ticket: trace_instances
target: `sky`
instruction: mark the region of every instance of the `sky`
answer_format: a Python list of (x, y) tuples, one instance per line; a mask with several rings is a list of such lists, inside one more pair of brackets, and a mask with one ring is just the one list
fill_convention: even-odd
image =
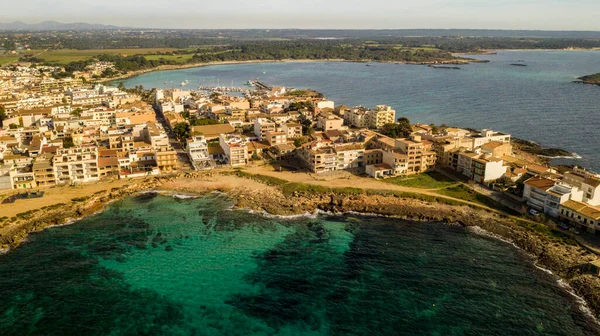
[(22, 21), (28, 23), (52, 20), (63, 22), (83, 22), (147, 28), (160, 28), (233, 29), (242, 28), (363, 29), (399, 29), (422, 28), (446, 29), (455, 28), (488, 29), (588, 30), (600, 31), (600, 21), (597, 16), (600, 11), (600, 0), (256, 0), (252, 1), (242, 0), (215, 1), (199, 0), (29, 0), (23, 1), (3, 0), (11, 3), (3, 6), (0, 12), (0, 22)]

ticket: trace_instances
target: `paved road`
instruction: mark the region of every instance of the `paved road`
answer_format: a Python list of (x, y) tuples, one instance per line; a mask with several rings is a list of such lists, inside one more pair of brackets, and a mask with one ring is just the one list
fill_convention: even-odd
[(182, 145), (170, 129), (166, 121), (163, 116), (157, 108), (153, 107), (156, 114), (156, 118), (159, 123), (161, 123), (165, 130), (169, 139), (169, 143), (173, 149), (177, 152), (177, 156), (179, 161), (179, 165), (178, 169), (181, 171), (190, 171), (194, 169), (185, 150)]

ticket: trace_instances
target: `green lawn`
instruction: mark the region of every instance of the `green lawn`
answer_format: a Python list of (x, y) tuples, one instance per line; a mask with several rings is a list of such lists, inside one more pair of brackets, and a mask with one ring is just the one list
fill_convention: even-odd
[(519, 213), (487, 196), (480, 194), (469, 188), (464, 185), (458, 185), (435, 191), (439, 194), (475, 203), (505, 212), (512, 215), (520, 215)]
[(481, 201), (481, 197), (485, 197), (468, 188), (463, 185), (453, 186), (448, 188), (436, 191), (439, 194), (456, 198), (471, 202), (480, 203), (478, 204), (487, 205)]
[(18, 57), (6, 56), (0, 56), (0, 66), (6, 64), (12, 63), (17, 61), (18, 59)]
[(384, 180), (385, 182), (395, 184), (401, 186), (414, 188), (429, 189), (436, 189), (445, 188), (457, 183), (457, 182), (449, 178), (442, 174), (435, 172), (427, 172), (425, 173), (403, 177), (397, 177)]

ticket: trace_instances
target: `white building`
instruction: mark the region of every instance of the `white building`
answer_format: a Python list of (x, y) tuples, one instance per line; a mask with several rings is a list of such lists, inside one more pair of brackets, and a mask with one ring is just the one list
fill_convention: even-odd
[(487, 129), (482, 129), (480, 134), (470, 136), (473, 140), (473, 144), (472, 148), (478, 148), (487, 143), (494, 141), (505, 143), (509, 143), (511, 138), (510, 134), (506, 134)]
[(529, 207), (542, 212), (550, 216), (555, 218), (559, 216), (560, 205), (570, 200), (581, 200), (582, 194), (577, 188), (563, 182), (558, 182), (540, 177), (533, 177), (524, 182), (524, 191), (523, 198)]
[(187, 153), (190, 160), (192, 164), (196, 170), (204, 169), (212, 167), (212, 162), (210, 154), (209, 154), (207, 142), (204, 136), (195, 136), (187, 140)]
[(323, 109), (328, 108), (333, 110), (335, 107), (335, 105), (333, 101), (329, 100), (322, 100), (318, 101), (315, 101), (314, 103), (314, 107), (319, 109)]
[(219, 143), (229, 164), (234, 167), (246, 165), (249, 159), (248, 154), (248, 147), (247, 141), (238, 135), (228, 134), (221, 134), (219, 138)]
[(57, 184), (62, 184), (78, 182), (89, 182), (99, 180), (98, 165), (98, 148), (94, 146), (87, 147), (77, 147), (66, 149), (58, 149), (56, 154), (53, 159), (54, 172), (55, 174)]

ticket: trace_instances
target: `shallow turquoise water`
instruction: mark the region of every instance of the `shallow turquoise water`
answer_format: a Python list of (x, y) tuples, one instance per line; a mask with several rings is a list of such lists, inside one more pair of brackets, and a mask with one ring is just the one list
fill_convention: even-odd
[[(580, 154), (584, 159), (565, 163), (574, 163), (600, 171), (600, 137), (597, 132), (600, 125), (600, 87), (572, 84), (578, 76), (600, 72), (600, 51), (502, 51), (497, 55), (468, 56), (490, 60), (490, 63), (461, 66), (462, 70), (448, 70), (401, 64), (373, 64), (368, 67), (361, 63), (326, 62), (304, 63), (275, 63), (224, 65), (149, 73), (123, 81), (128, 86), (142, 85), (147, 88), (179, 86), (182, 81), (189, 80), (188, 88), (195, 88), (200, 83), (207, 85), (243, 85), (247, 80), (258, 78), (270, 84), (301, 88), (311, 88), (322, 92), (337, 104), (374, 106), (378, 104), (391, 105), (397, 112), (397, 116), (406, 116), (413, 122), (434, 123), (476, 128), (488, 128), (508, 132), (520, 138), (529, 139), (550, 147), (559, 147)], [(522, 60), (528, 67), (516, 67), (509, 64)]]
[(145, 194), (113, 204), (104, 212), (69, 226), (49, 229), (31, 236), (30, 242), (0, 258), (0, 335), (366, 335), (594, 335), (599, 331), (577, 307), (572, 296), (559, 287), (552, 276), (534, 267), (525, 255), (505, 243), (473, 234), (463, 228), (436, 223), (417, 223), (373, 217), (351, 216), (277, 220), (229, 209), (230, 203), (223, 194), (212, 194), (200, 199), (180, 199), (152, 194)]

